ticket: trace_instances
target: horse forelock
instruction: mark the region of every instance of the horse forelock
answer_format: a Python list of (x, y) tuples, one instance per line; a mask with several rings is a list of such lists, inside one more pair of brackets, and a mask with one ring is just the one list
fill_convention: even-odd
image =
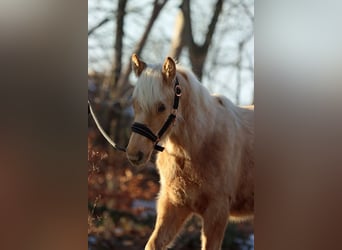
[(161, 65), (149, 65), (142, 73), (138, 79), (136, 86), (133, 93), (133, 97), (139, 104), (141, 108), (144, 112), (149, 112), (153, 108), (156, 103), (161, 101), (165, 103), (166, 99), (172, 95), (171, 91), (172, 89), (163, 86), (163, 78), (161, 72)]

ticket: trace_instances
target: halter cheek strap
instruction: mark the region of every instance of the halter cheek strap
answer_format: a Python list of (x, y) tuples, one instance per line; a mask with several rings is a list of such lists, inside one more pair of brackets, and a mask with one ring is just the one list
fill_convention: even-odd
[(156, 135), (145, 125), (137, 122), (133, 123), (132, 127), (132, 132), (138, 133), (139, 134), (151, 140), (154, 144), (154, 149), (161, 152), (164, 150), (164, 147), (158, 145), (158, 143), (160, 139), (174, 121), (176, 117), (176, 113), (178, 108), (180, 96), (181, 96), (181, 90), (178, 79), (176, 76), (174, 90), (175, 91), (172, 114), (170, 114), (165, 122), (162, 127)]

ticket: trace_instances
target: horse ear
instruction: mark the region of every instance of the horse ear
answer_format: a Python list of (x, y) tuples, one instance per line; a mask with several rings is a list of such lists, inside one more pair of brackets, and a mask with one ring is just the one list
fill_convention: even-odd
[(142, 72), (146, 67), (146, 63), (144, 61), (140, 60), (140, 58), (134, 53), (131, 58), (132, 64), (132, 68), (136, 75), (137, 76), (139, 77)]
[(176, 73), (176, 64), (172, 58), (171, 57), (167, 57), (165, 60), (162, 68), (162, 72), (163, 78), (167, 83), (172, 82), (175, 77)]

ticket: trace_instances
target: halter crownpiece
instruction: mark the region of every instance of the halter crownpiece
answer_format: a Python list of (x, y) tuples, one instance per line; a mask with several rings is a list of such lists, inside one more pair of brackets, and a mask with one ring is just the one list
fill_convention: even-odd
[(154, 144), (154, 149), (161, 152), (164, 150), (164, 147), (158, 145), (158, 143), (160, 139), (174, 121), (175, 119), (179, 104), (179, 100), (182, 93), (181, 92), (181, 88), (179, 84), (178, 78), (176, 76), (175, 80), (175, 84), (174, 89), (175, 93), (174, 98), (172, 113), (170, 114), (165, 122), (162, 127), (156, 135), (145, 125), (137, 122), (133, 123), (132, 127), (132, 132), (138, 133), (139, 134), (151, 140)]

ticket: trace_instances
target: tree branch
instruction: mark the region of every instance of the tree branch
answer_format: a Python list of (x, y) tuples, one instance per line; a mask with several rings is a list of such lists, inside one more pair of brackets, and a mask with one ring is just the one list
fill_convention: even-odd
[(184, 22), (184, 30), (182, 34), (184, 34), (184, 38), (185, 42), (189, 48), (194, 46), (195, 44), (193, 37), (192, 27), (191, 22), (191, 15), (190, 4), (190, 0), (183, 0), (182, 5), (181, 3), (180, 9), (182, 10)]
[(100, 22), (89, 30), (88, 31), (88, 37), (93, 34), (96, 30), (105, 24), (112, 19), (108, 18), (110, 17), (107, 17), (105, 18)]
[(154, 3), (154, 7), (150, 18), (147, 25), (144, 33), (136, 47), (134, 51), (137, 55), (140, 55), (145, 44), (147, 40), (149, 34), (153, 26), (153, 25), (157, 18), (162, 8), (164, 7), (168, 0), (163, 0), (160, 4), (158, 0), (155, 0)]
[(176, 18), (174, 30), (172, 39), (171, 44), (169, 55), (177, 60), (178, 60), (179, 57), (184, 46), (185, 46), (185, 42), (184, 39), (186, 35), (185, 30), (185, 22), (184, 13), (180, 10), (177, 15)]
[[(169, 0), (162, 0), (159, 4), (159, 0), (155, 0), (153, 10), (144, 32), (141, 38), (137, 44), (133, 52), (137, 54), (138, 55), (140, 55), (146, 43), (149, 34), (160, 12), (165, 5), (168, 1)], [(126, 66), (125, 71), (121, 75), (117, 85), (119, 89), (123, 89), (119, 91), (121, 93), (117, 93), (115, 94), (119, 96), (123, 93), (121, 92), (124, 91), (130, 87), (128, 87), (124, 88), (123, 86), (128, 82), (129, 76), (132, 70), (131, 67), (131, 62), (130, 59), (128, 63)]]
[(243, 7), (246, 14), (250, 19), (253, 24), (254, 22), (254, 14), (251, 12), (249, 8), (245, 3), (241, 3), (242, 7)]
[(116, 28), (116, 35), (114, 47), (114, 59), (113, 64), (112, 75), (113, 79), (111, 83), (113, 89), (114, 88), (115, 89), (117, 85), (121, 73), (122, 67), (122, 60), (124, 29), (125, 7), (126, 9), (127, 0), (119, 0), (118, 3), (118, 7), (116, 23), (117, 23)]
[(214, 13), (212, 17), (211, 21), (208, 27), (208, 31), (204, 42), (202, 46), (201, 46), (202, 48), (207, 50), (209, 47), (212, 40), (215, 29), (218, 19), (223, 7), (223, 0), (218, 0), (215, 7)]
[[(206, 34), (205, 41), (201, 44), (197, 44), (194, 40), (192, 29), (190, 4), (190, 0), (183, 0), (180, 7), (182, 11), (184, 23), (182, 32), (180, 33), (182, 36), (182, 42), (188, 46), (189, 52), (189, 58), (192, 65), (192, 69), (199, 79), (201, 80), (203, 72), (203, 68), (207, 55), (209, 47), (212, 41), (213, 36), (218, 20), (220, 14), (221, 14), (223, 7), (223, 0), (217, 0), (215, 7), (214, 13), (211, 20)], [(175, 49), (174, 52), (178, 52)]]

